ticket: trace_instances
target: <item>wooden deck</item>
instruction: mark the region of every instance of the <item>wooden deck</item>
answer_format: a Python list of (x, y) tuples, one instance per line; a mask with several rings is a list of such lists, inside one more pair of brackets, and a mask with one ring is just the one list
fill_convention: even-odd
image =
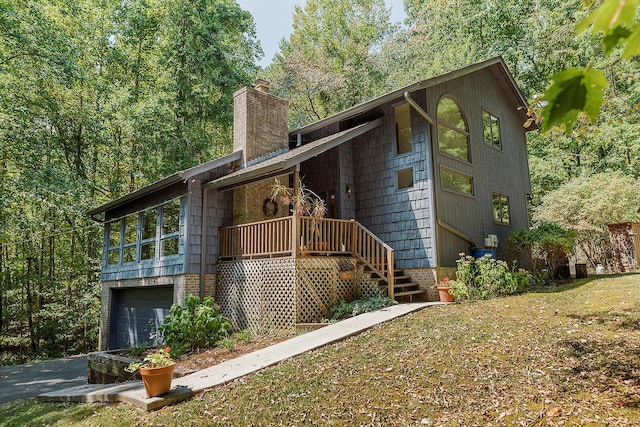
[(234, 260), (285, 257), (297, 258), (301, 256), (327, 256), (338, 255), (354, 257), (388, 283), (388, 296), (394, 299), (394, 250), (355, 220), (343, 220), (292, 215), (288, 217), (227, 227), (220, 229), (220, 260)]

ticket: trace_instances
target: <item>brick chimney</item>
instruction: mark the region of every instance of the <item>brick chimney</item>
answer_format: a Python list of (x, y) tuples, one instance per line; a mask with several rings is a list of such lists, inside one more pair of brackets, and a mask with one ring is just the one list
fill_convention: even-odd
[(269, 82), (260, 79), (255, 82), (255, 88), (245, 87), (234, 93), (234, 150), (242, 148), (245, 163), (254, 159), (284, 148), (288, 148), (288, 101), (269, 94)]
[[(234, 151), (242, 147), (243, 153), (243, 164), (252, 160), (288, 147), (288, 102), (269, 93), (269, 82), (262, 80), (257, 80), (254, 88), (245, 87), (234, 93)], [(271, 219), (264, 214), (263, 203), (270, 195), (274, 180), (272, 179), (256, 182), (233, 190), (233, 221), (234, 225)], [(288, 209), (281, 207), (275, 216), (280, 217), (288, 215)], [(288, 183), (288, 175), (280, 176), (281, 182)]]

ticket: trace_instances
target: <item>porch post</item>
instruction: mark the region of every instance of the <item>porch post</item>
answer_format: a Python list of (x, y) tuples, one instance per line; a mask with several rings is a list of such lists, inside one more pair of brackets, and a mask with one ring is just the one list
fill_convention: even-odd
[[(300, 237), (299, 234), (301, 230), (299, 216), (294, 208), (292, 218), (292, 258), (298, 258), (299, 254)], [(297, 164), (293, 172), (293, 180), (294, 200), (298, 200), (300, 195), (300, 184), (299, 171), (301, 165)]]
[(388, 295), (390, 299), (394, 299), (395, 272), (394, 251), (387, 249), (388, 274)]
[(291, 220), (291, 251), (293, 259), (298, 258), (299, 252), (299, 243), (300, 239), (298, 235), (300, 227), (299, 226), (299, 219), (298, 215), (294, 210)]

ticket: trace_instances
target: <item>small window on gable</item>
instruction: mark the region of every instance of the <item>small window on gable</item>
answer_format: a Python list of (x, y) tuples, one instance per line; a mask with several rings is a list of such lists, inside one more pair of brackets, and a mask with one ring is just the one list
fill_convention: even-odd
[(396, 176), (397, 186), (398, 190), (405, 189), (413, 187), (413, 168), (410, 168), (402, 170), (396, 172)]
[(499, 118), (488, 112), (483, 110), (483, 118), (484, 140), (486, 144), (495, 148), (501, 149), (500, 129), (499, 124)]
[(471, 161), (469, 146), (469, 135), (466, 122), (459, 107), (451, 98), (444, 97), (438, 102), (437, 114), (438, 144), (440, 152), (453, 157), (467, 162)]
[(505, 195), (495, 193), (492, 195), (493, 213), (494, 222), (502, 224), (510, 224), (510, 218), (509, 197)]
[(409, 103), (404, 103), (394, 108), (394, 112), (396, 132), (396, 153), (399, 154), (407, 153), (412, 151), (412, 140), (411, 125)]
[(468, 195), (474, 195), (473, 184), (473, 178), (469, 176), (450, 169), (441, 168), (441, 177), (442, 189)]

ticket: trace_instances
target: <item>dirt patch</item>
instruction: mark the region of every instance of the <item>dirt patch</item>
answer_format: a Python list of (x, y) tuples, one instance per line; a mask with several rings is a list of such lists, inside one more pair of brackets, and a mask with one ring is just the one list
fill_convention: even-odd
[(195, 371), (204, 369), (218, 364), (284, 341), (291, 337), (254, 336), (253, 336), (246, 342), (238, 341), (233, 349), (219, 347), (198, 352), (189, 352), (182, 355), (176, 362), (178, 368)]

